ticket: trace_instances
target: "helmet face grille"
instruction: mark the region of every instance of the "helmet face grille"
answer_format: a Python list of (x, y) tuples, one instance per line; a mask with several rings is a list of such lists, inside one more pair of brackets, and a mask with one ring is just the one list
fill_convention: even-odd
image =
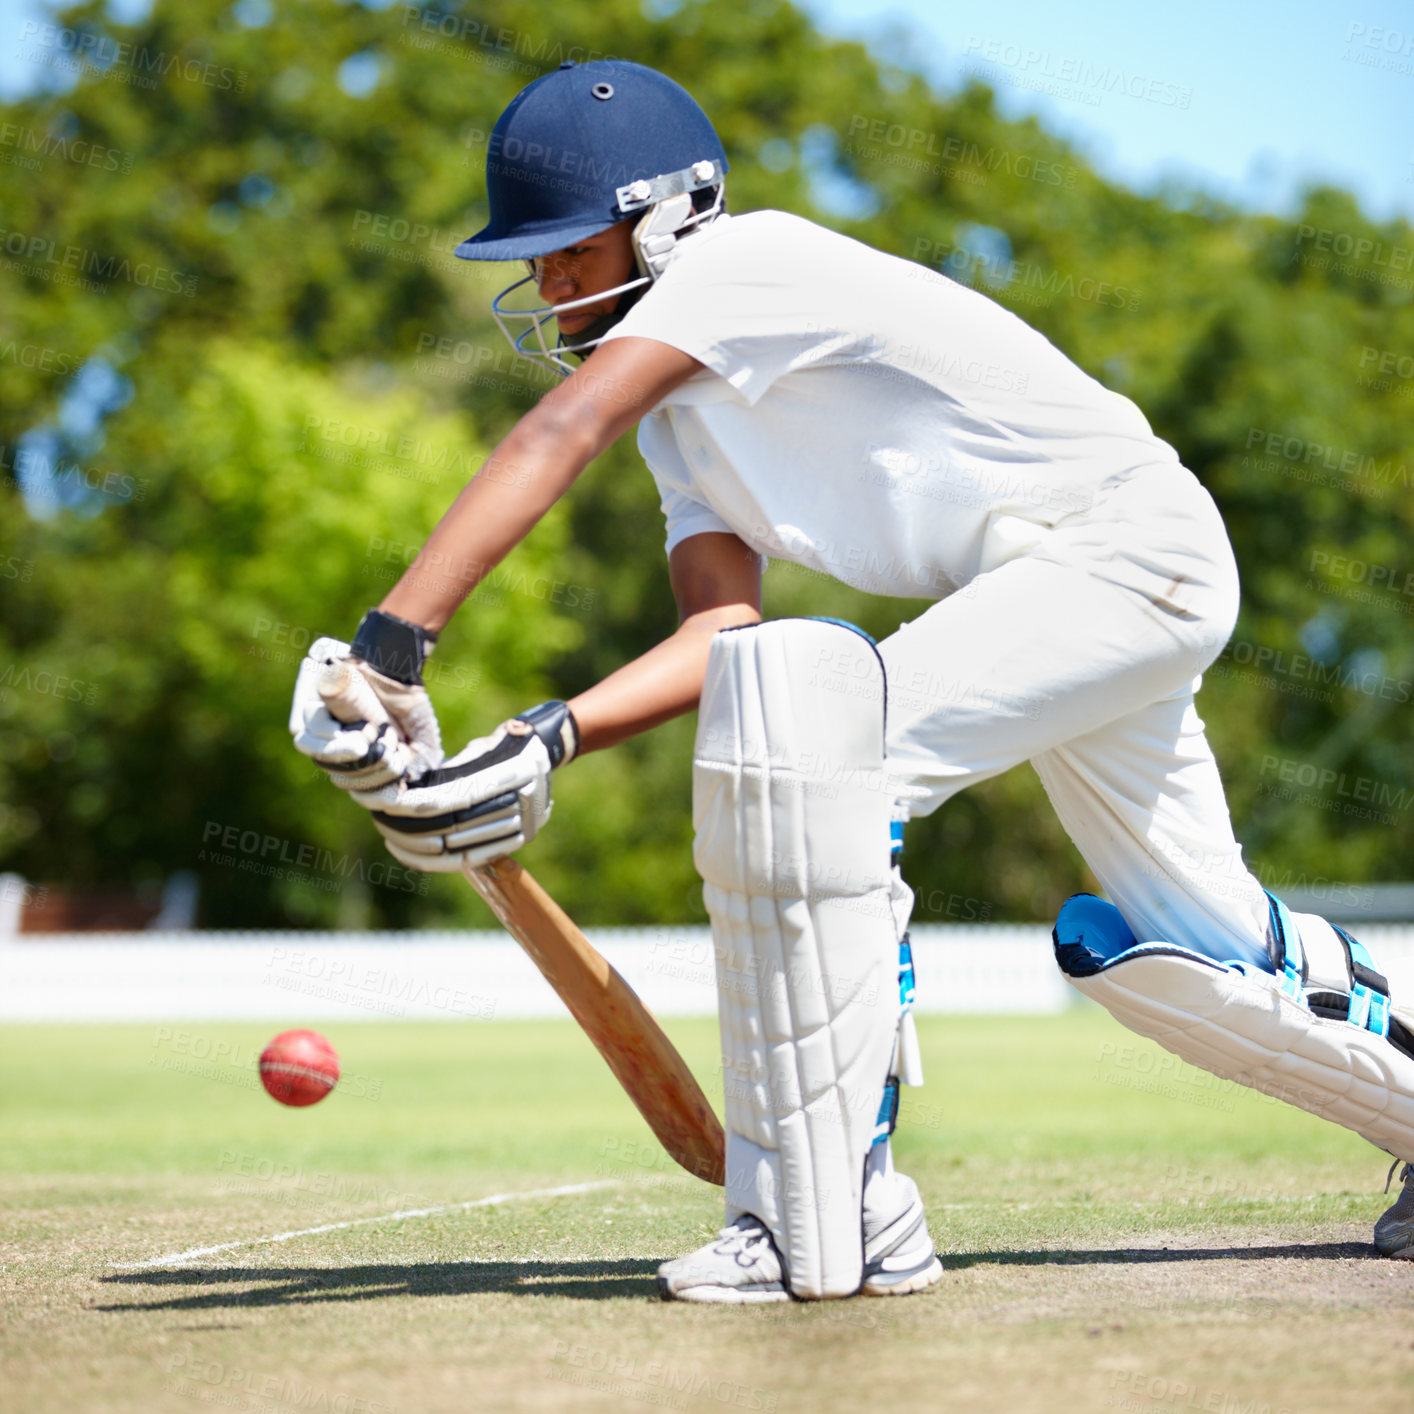
[(648, 286), (651, 278), (640, 275), (617, 287), (556, 306), (538, 303), (517, 309), (504, 302), (517, 291), (535, 283), (534, 272), (501, 291), (492, 304), (493, 317), (516, 353), (534, 363), (552, 368), (565, 378), (575, 371), (575, 365), (567, 361), (567, 355), (584, 358), (603, 340), (584, 330), (590, 336), (570, 343), (561, 343), (555, 332), (554, 323), (557, 313), (573, 312), (610, 296), (629, 297)]
[(651, 68), (621, 60), (601, 60), (551, 71), (520, 92), (498, 120), (487, 147), (486, 186), (490, 217), (487, 227), (458, 247), (457, 254), (468, 259), (509, 260), (549, 253), (625, 219), (619, 193), (637, 183), (647, 183), (655, 193), (660, 179), (712, 161), (723, 174), (728, 167), (720, 139), (694, 98), (672, 80)]

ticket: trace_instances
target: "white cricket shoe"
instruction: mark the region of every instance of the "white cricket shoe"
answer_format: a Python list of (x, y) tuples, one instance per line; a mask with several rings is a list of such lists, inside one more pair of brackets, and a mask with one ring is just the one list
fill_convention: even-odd
[[(769, 1230), (754, 1216), (746, 1213), (718, 1233), (718, 1239), (695, 1252), (662, 1264), (656, 1277), (662, 1299), (717, 1304), (757, 1304), (790, 1300), (783, 1263)], [(863, 1219), (865, 1261), (861, 1294), (871, 1296), (901, 1296), (926, 1289), (941, 1280), (943, 1270), (927, 1230), (924, 1209), (913, 1179), (891, 1171), (887, 1181), (868, 1184)]]
[(745, 1213), (719, 1232), (717, 1239), (694, 1252), (661, 1265), (656, 1278), (662, 1299), (715, 1304), (762, 1304), (790, 1300), (784, 1278), (783, 1264), (770, 1232), (758, 1218)]
[(879, 1201), (883, 1196), (881, 1183), (872, 1183), (867, 1187), (863, 1219), (865, 1246), (864, 1278), (860, 1293), (869, 1296), (900, 1296), (924, 1290), (940, 1280), (944, 1272), (927, 1229), (925, 1213), (915, 1182), (903, 1173), (891, 1172), (887, 1207)]
[[(1400, 1176), (1404, 1185), (1395, 1202), (1376, 1222), (1373, 1238), (1374, 1244), (1381, 1254), (1387, 1257), (1414, 1260), (1414, 1164), (1406, 1163)], [(1389, 1176), (1393, 1177), (1396, 1162), (1391, 1168)]]

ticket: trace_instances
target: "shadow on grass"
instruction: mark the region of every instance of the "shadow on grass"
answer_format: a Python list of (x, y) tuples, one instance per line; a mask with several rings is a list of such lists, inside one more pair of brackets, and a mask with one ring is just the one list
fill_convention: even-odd
[[(92, 1307), (102, 1311), (206, 1310), (414, 1296), (442, 1296), (492, 1293), (597, 1300), (619, 1297), (658, 1298), (653, 1279), (658, 1263), (650, 1258), (551, 1262), (460, 1262), (340, 1267), (185, 1267), (121, 1273), (100, 1278), (103, 1284), (138, 1288), (197, 1288), (188, 1294), (174, 1294), (162, 1299), (119, 1302)], [(242, 1290), (209, 1289), (239, 1285)]]
[[(191, 1311), (362, 1300), (406, 1296), (443, 1296), (493, 1293), (592, 1300), (621, 1297), (657, 1299), (653, 1278), (658, 1263), (650, 1258), (551, 1262), (471, 1262), (341, 1267), (185, 1267), (122, 1273), (101, 1278), (102, 1284), (123, 1286), (156, 1296), (154, 1289), (186, 1288), (190, 1294), (96, 1305), (97, 1311)], [(1145, 1248), (939, 1253), (946, 1270), (958, 1270), (976, 1266), (1127, 1265), (1221, 1261), (1376, 1259), (1374, 1247), (1358, 1241), (1223, 1248)]]
[(939, 1252), (945, 1269), (958, 1269), (990, 1265), (1136, 1265), (1160, 1263), (1182, 1263), (1221, 1260), (1252, 1261), (1279, 1259), (1304, 1261), (1350, 1259), (1377, 1259), (1378, 1254), (1372, 1244), (1359, 1242), (1328, 1242), (1322, 1243), (1214, 1248), (1134, 1248), (1075, 1250), (996, 1251), (967, 1253)]

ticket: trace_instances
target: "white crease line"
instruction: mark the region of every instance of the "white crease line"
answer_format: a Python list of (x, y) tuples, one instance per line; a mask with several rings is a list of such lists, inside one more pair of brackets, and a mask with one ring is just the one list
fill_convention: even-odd
[(582, 1193), (614, 1185), (618, 1180), (595, 1181), (516, 1193), (497, 1194), (475, 1200), (414, 1210), (407, 1210), (339, 1222), (263, 1237), (186, 1250), (135, 1263), (108, 1263), (110, 1267), (133, 1270), (168, 1265), (233, 1249), (281, 1242), (299, 1237), (375, 1223), (394, 1221), (435, 1214), (498, 1205), (515, 1201)]

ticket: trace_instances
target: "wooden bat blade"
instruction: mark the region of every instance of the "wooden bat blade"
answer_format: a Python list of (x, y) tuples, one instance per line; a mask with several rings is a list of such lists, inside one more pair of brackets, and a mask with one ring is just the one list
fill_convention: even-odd
[(668, 1153), (691, 1174), (719, 1186), (725, 1182), (724, 1136), (721, 1124), (685, 1062), (635, 992), (529, 873), (509, 857), (486, 865), (465, 867), (466, 877), (536, 964), (598, 1050)]

